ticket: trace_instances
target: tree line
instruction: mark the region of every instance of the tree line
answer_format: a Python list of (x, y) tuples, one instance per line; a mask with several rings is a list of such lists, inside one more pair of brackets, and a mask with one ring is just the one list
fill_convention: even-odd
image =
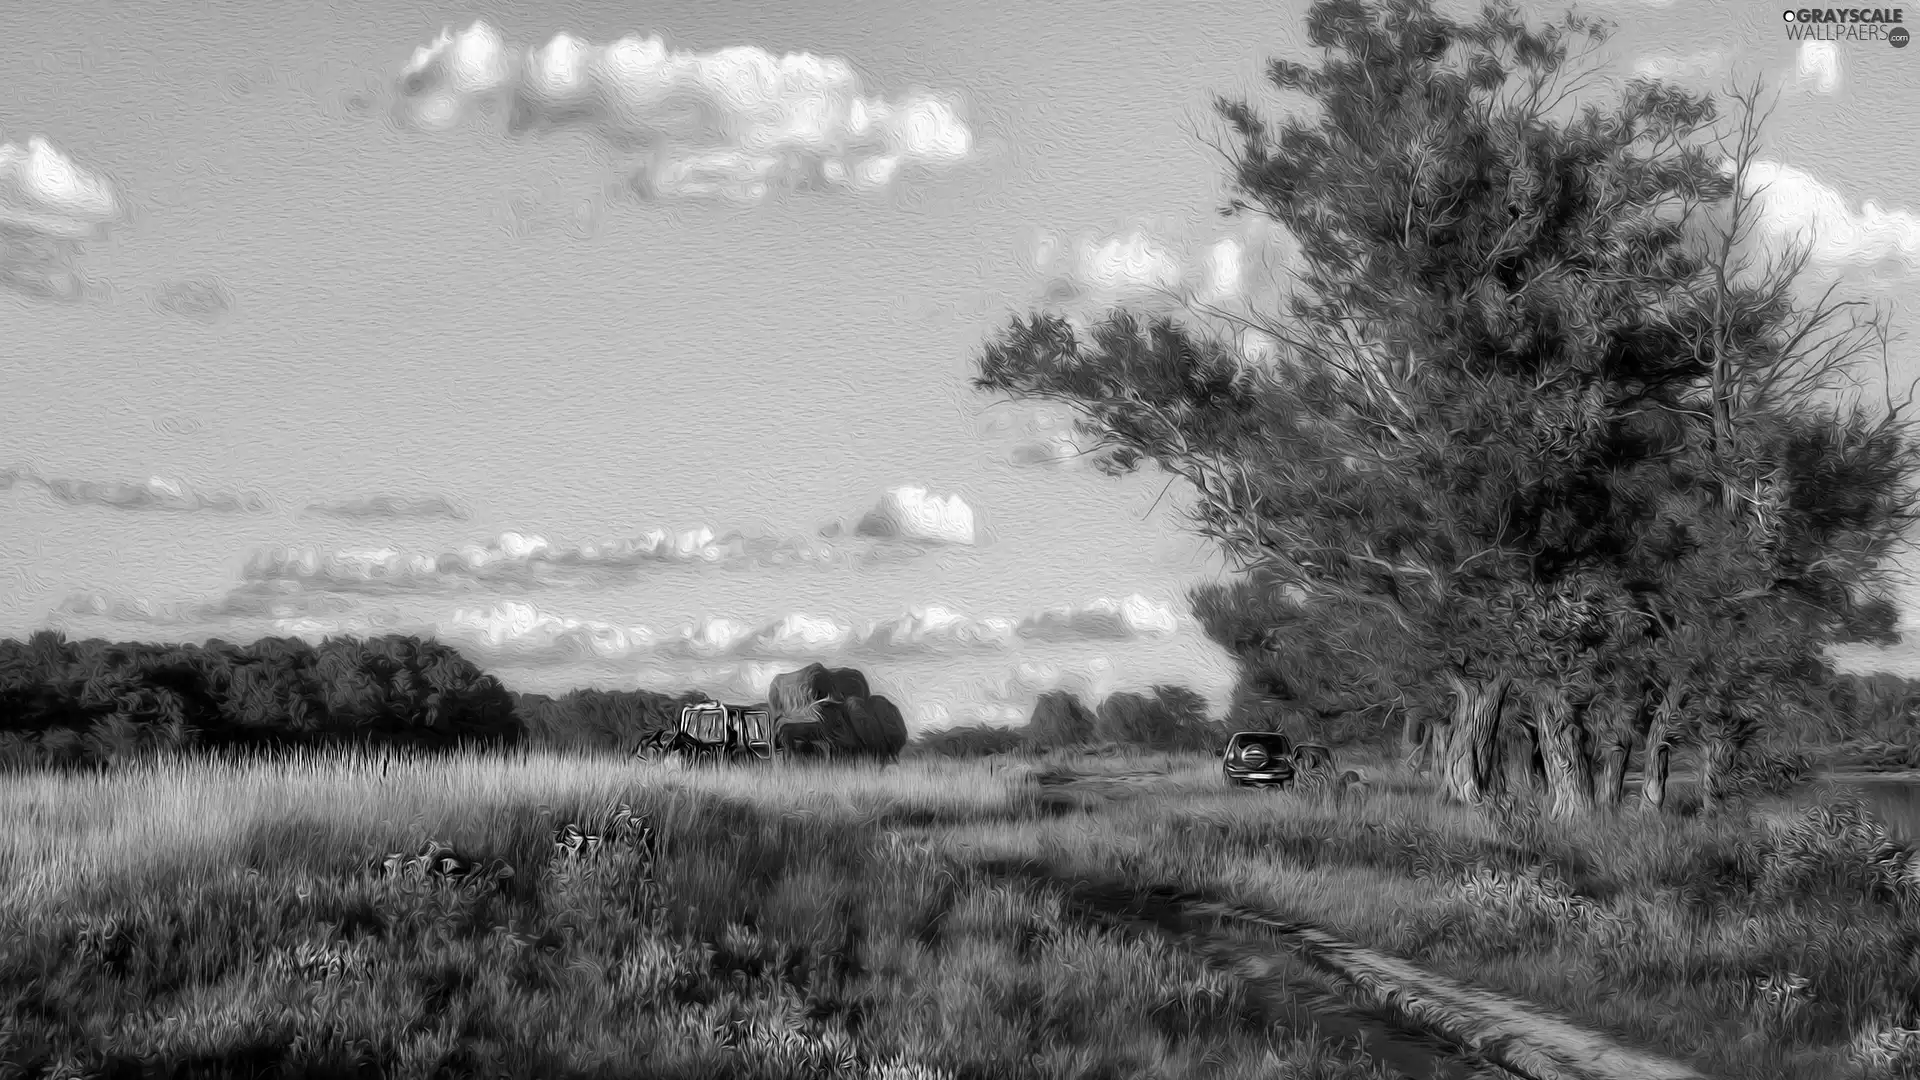
[[(412, 636), (332, 637), (315, 644), (296, 638), (264, 638), (242, 645), (217, 639), (201, 644), (71, 640), (50, 629), (23, 639), (0, 639), (0, 767), (96, 767), (172, 754), (355, 745), (418, 749), (538, 747), (565, 751), (630, 753), (649, 735), (675, 726), (683, 707), (706, 699), (703, 693), (581, 688), (556, 696), (511, 691), (452, 646)], [(1091, 710), (1064, 692), (1044, 695), (1026, 729), (963, 730), (934, 737), (935, 749), (956, 754), (989, 751), (1010, 736), (1013, 745), (1068, 747), (1104, 741), (1168, 750), (1209, 748), (1222, 738), (1202, 696), (1183, 686), (1157, 686), (1150, 695), (1116, 692)]]
[(1807, 246), (1755, 264), (1761, 88), (1737, 91), (1731, 131), (1715, 99), (1644, 77), (1610, 88), (1574, 45), (1604, 42), (1607, 26), (1574, 16), (1536, 29), (1505, 3), (1464, 24), (1438, 15), (1426, 0), (1317, 0), (1305, 26), (1320, 63), (1271, 62), (1267, 81), (1312, 106), (1275, 123), (1245, 100), (1218, 99), (1233, 215), (1264, 215), (1298, 245), (1292, 295), (1269, 311), (1191, 310), (1198, 319), (1111, 311), (1089, 330), (1052, 311), (1014, 318), (976, 357), (975, 389), (1007, 398), (1069, 407), (1100, 471), (1119, 476), (1151, 465), (1184, 482), (1191, 525), (1231, 561), (1233, 578), (1194, 594), (1195, 615), (1239, 663), (1236, 721), (1274, 724), (1274, 710), (1345, 724), (1401, 724), (1451, 797), (1470, 803), (1529, 787), (1562, 816), (1619, 804), (1630, 754), (1641, 750), (1647, 800), (1660, 804), (1673, 750), (1693, 752), (1709, 808), (1723, 804), (1774, 752), (1833, 716), (1835, 675), (1824, 651), (1834, 642), (1895, 640), (1890, 558), (1912, 538), (1920, 446), (1901, 398), (1846, 393), (1885, 377), (1886, 321), (1807, 285)]

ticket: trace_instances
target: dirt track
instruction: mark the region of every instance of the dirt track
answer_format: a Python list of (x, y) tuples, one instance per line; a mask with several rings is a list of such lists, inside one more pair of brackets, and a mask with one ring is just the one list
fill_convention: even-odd
[(1347, 1000), (1341, 1004), (1322, 995), (1304, 1010), (1323, 1032), (1337, 1036), (1365, 1035), (1370, 1054), (1401, 1073), (1424, 1080), (1448, 1080), (1505, 1075), (1535, 1080), (1711, 1080), (1689, 1066), (1630, 1048), (1524, 1003), (1429, 973), (1408, 962), (1348, 943), (1314, 926), (1250, 908), (1165, 889), (1139, 891), (1112, 884), (1075, 880), (1034, 863), (983, 864), (989, 874), (1048, 881), (1064, 887), (1071, 905), (1093, 919), (1151, 927), (1185, 944), (1208, 962), (1246, 979), (1252, 991), (1300, 1002), (1303, 988), (1298, 972), (1302, 963), (1330, 978)]
[[(1346, 942), (1316, 926), (1268, 912), (1164, 888), (1142, 889), (1069, 877), (1039, 863), (983, 864), (988, 874), (1046, 881), (1064, 888), (1073, 907), (1089, 918), (1163, 933), (1183, 943), (1210, 964), (1234, 972), (1254, 992), (1335, 1037), (1363, 1038), (1371, 1055), (1404, 1075), (1422, 1080), (1473, 1080), (1480, 1077), (1515, 1076), (1533, 1080), (1712, 1080), (1692, 1067), (1626, 1046), (1526, 1003), (1438, 976), (1404, 960)], [(1135, 794), (1159, 775), (1079, 777), (1055, 774), (1036, 778), (1062, 802), (1069, 788), (1098, 787), (1108, 795)], [(1338, 997), (1315, 989), (1338, 990)]]

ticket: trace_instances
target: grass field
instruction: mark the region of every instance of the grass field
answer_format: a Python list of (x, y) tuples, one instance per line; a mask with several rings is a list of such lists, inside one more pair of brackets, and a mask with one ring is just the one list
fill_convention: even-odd
[[(14, 775), (0, 793), (0, 1073), (9, 1076), (418, 1076), (1365, 1077), (1390, 1075), (1362, 1051), (1326, 1040), (1290, 1011), (1169, 942), (1079, 920), (1049, 883), (1000, 879), (976, 869), (984, 860), (1034, 860), (1068, 876), (1188, 888), (1286, 913), (1443, 974), (1550, 1006), (1586, 1024), (1724, 1077), (1899, 1076), (1920, 1059), (1920, 900), (1909, 855), (1846, 809), (1807, 816), (1770, 803), (1748, 820), (1714, 822), (1637, 814), (1579, 825), (1437, 805), (1422, 781), (1375, 761), (1371, 789), (1341, 798), (1223, 790), (1210, 758), (1147, 754), (708, 771), (607, 759), (529, 754), (409, 760), (337, 754), (271, 762), (182, 761), (90, 776)], [(600, 843), (555, 844), (569, 822)]]

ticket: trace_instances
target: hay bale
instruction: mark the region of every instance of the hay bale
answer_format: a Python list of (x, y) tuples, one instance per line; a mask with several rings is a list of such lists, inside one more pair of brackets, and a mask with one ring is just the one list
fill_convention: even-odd
[(857, 747), (855, 754), (884, 761), (896, 760), (906, 741), (906, 726), (898, 708), (883, 695), (850, 699), (844, 706), (847, 719), (847, 742)]
[(828, 668), (816, 662), (800, 670), (775, 676), (769, 688), (770, 714), (775, 717), (807, 715), (815, 703), (828, 700), (842, 702), (868, 696), (870, 687), (863, 673), (853, 668)]
[(775, 719), (797, 718), (814, 719), (813, 708), (817, 702), (832, 697), (830, 675), (822, 664), (813, 663), (798, 671), (776, 675), (769, 686), (770, 715)]
[(876, 717), (879, 727), (880, 744), (887, 760), (896, 760), (908, 742), (908, 730), (902, 713), (892, 701), (883, 695), (871, 695), (866, 700), (867, 706)]
[(828, 669), (826, 681), (830, 688), (828, 696), (844, 701), (860, 698), (868, 698), (871, 694), (869, 683), (863, 673), (851, 667)]

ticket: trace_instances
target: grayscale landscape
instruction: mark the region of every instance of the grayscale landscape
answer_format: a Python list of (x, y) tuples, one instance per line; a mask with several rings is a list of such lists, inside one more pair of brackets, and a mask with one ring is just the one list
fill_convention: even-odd
[(1181, 3), (753, 4), (440, 9), (405, 0), (290, 6), (81, 0), (0, 9), (0, 1078), (433, 1078), (1772, 1080), (1920, 1077), (1920, 450), (1912, 321), (1920, 226), (1904, 123), (1920, 95), (1903, 13), (1603, 0), (1596, 10), (1383, 0)]

